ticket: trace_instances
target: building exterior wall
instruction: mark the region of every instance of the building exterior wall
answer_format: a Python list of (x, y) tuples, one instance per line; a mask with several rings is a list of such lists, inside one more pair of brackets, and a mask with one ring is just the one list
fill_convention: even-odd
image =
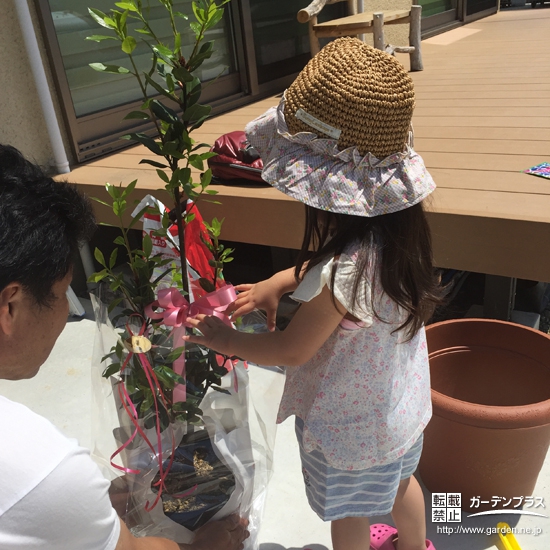
[[(2, 30), (0, 34), (0, 143), (12, 145), (18, 149), (28, 158), (41, 165), (44, 169), (54, 172), (53, 154), (42, 109), (32, 73), (14, 0), (3, 1), (0, 16), (0, 23)], [(70, 161), (72, 155), (62, 113), (56, 93), (34, 3), (29, 1), (29, 6), (42, 58), (50, 88), (66, 151)]]

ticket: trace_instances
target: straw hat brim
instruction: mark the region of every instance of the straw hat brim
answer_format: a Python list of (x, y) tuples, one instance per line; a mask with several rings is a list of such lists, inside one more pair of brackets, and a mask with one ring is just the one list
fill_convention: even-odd
[(289, 133), (284, 114), (285, 101), (284, 96), (278, 107), (274, 107), (247, 125), (245, 132), (250, 143), (260, 154), (264, 164), (262, 178), (274, 187), (289, 196), (317, 209), (356, 216), (373, 217), (406, 209), (423, 200), (435, 189), (435, 183), (426, 168), (422, 159), (408, 144), (402, 152), (395, 153), (383, 159), (378, 159), (371, 154), (362, 155), (355, 146), (340, 151), (334, 139), (318, 138), (316, 134), (309, 132)]

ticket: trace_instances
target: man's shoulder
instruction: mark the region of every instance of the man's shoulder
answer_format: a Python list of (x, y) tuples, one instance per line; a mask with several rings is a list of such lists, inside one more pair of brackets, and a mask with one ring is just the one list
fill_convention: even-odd
[(57, 430), (54, 425), (45, 418), (35, 413), (25, 406), (0, 396), (0, 469), (9, 475), (0, 476), (0, 516), (7, 510), (37, 486), (46, 476), (50, 474), (69, 453), (77, 446), (76, 442), (67, 438)]

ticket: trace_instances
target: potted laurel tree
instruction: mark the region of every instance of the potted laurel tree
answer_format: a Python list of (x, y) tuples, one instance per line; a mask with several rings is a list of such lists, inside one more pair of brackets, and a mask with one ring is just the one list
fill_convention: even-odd
[[(99, 334), (100, 362), (104, 382), (96, 397), (100, 410), (106, 410), (105, 395), (114, 396), (116, 406), (115, 451), (106, 453), (96, 444), (98, 462), (124, 472), (128, 494), (122, 515), (136, 535), (160, 535), (184, 543), (192, 539), (192, 531), (210, 520), (237, 511), (245, 517), (253, 506), (254, 461), (247, 419), (247, 376), (244, 363), (196, 345), (184, 346), (185, 318), (197, 311), (217, 315), (230, 323), (223, 310), (235, 297), (234, 289), (223, 280), (223, 265), (231, 260), (231, 251), (219, 242), (221, 222), (215, 219), (209, 224), (202, 222), (196, 204), (217, 192), (208, 188), (212, 171), (204, 169), (204, 163), (211, 155), (206, 144), (196, 143), (191, 133), (200, 127), (210, 113), (210, 107), (199, 103), (202, 87), (196, 71), (213, 53), (213, 43), (204, 37), (222, 19), (225, 1), (217, 5), (214, 0), (198, 0), (191, 3), (195, 21), (188, 23), (187, 35), (179, 31), (176, 23), (189, 17), (174, 10), (173, 0), (158, 0), (166, 10), (172, 32), (169, 42), (160, 40), (148, 21), (148, 7), (143, 9), (141, 0), (130, 0), (116, 3), (108, 14), (90, 7), (90, 16), (111, 34), (89, 36), (91, 41), (117, 40), (128, 57), (129, 68), (93, 62), (90, 66), (97, 71), (135, 75), (144, 98), (141, 108), (125, 117), (148, 120), (156, 130), (156, 136), (135, 132), (124, 137), (144, 145), (157, 159), (144, 158), (141, 162), (154, 166), (174, 204), (171, 211), (151, 198), (141, 202), (128, 221), (130, 195), (138, 182), (133, 181), (125, 188), (107, 184), (113, 214), (119, 218), (121, 233), (114, 241), (117, 246), (108, 259), (96, 248), (95, 258), (103, 268), (89, 279), (100, 288), (95, 303)], [(155, 229), (143, 233), (142, 246), (132, 248), (128, 231), (144, 218), (157, 220)], [(133, 55), (139, 39), (146, 42), (151, 51), (151, 68), (144, 72), (138, 71)], [(116, 267), (119, 246), (128, 257), (126, 271)], [(192, 181), (191, 166), (202, 172), (198, 182)], [(182, 36), (192, 35), (192, 45), (184, 49)], [(135, 28), (136, 36), (131, 35), (129, 27)]]

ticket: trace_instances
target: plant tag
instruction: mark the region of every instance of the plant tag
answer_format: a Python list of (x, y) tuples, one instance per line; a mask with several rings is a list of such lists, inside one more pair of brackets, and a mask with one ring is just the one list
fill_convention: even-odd
[(136, 354), (148, 352), (152, 346), (151, 342), (144, 336), (133, 336), (124, 341), (125, 347), (130, 351)]
[(314, 117), (302, 109), (299, 108), (294, 116), (309, 126), (329, 136), (334, 139), (339, 139), (342, 131)]

